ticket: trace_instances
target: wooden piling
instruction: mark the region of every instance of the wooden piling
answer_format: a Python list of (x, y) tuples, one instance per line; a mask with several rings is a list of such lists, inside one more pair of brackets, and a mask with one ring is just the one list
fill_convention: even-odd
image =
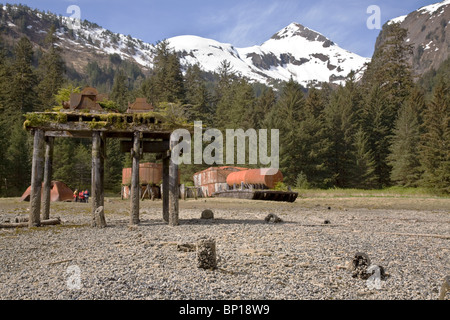
[[(179, 174), (179, 168), (178, 164), (173, 161), (171, 156), (169, 167), (169, 226), (175, 227), (179, 225), (179, 184), (178, 178)], [(172, 140), (171, 138), (170, 146), (170, 150), (172, 153), (173, 148), (177, 145), (178, 141)]]
[(130, 197), (131, 201), (131, 206), (130, 225), (138, 225), (140, 222), (139, 215), (140, 187), (139, 174), (140, 152), (140, 132), (135, 132), (133, 140), (133, 148), (131, 153), (132, 157), (132, 166), (131, 189)]
[(40, 226), (41, 222), (40, 220), (41, 198), (42, 184), (44, 164), (44, 131), (37, 128), (34, 132), (34, 144), (33, 148), (32, 171), (31, 183), (30, 204), (29, 223), (29, 227), (35, 227)]
[[(92, 222), (92, 227), (99, 228), (104, 228), (107, 226), (104, 211), (104, 166), (105, 144), (100, 132), (93, 132), (92, 145), (92, 215), (93, 213)], [(102, 210), (96, 210), (100, 208)]]
[(170, 157), (165, 156), (163, 159), (163, 173), (162, 190), (163, 212), (163, 220), (167, 223), (169, 223), (169, 177)]
[(54, 141), (54, 137), (47, 137), (45, 140), (45, 162), (44, 171), (43, 194), (43, 201), (42, 220), (50, 220), (50, 205), (51, 201), (50, 197), (51, 191), (51, 186), (53, 167), (53, 159)]

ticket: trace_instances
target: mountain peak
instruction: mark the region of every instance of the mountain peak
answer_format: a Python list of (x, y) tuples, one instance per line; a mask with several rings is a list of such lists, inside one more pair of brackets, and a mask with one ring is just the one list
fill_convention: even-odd
[(320, 33), (304, 26), (301, 23), (293, 22), (286, 27), (281, 30), (271, 37), (272, 40), (276, 40), (289, 39), (293, 38), (300, 37), (312, 42), (314, 41), (323, 42), (327, 42), (329, 47), (330, 46), (335, 44), (330, 40)]

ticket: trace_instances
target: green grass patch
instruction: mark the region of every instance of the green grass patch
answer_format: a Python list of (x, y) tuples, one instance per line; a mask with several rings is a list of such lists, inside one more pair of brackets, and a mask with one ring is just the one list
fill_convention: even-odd
[(295, 189), (296, 192), (299, 192), (300, 197), (317, 198), (328, 198), (351, 197), (389, 197), (393, 198), (397, 197), (412, 198), (435, 198), (450, 199), (449, 195), (440, 194), (434, 190), (423, 188), (390, 187), (389, 188), (373, 190), (353, 189), (342, 189), (338, 188), (328, 189)]

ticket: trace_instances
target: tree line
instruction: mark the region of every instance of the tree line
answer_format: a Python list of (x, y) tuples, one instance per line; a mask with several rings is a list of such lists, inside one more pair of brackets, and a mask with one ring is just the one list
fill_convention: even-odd
[[(87, 66), (87, 78), (68, 77), (53, 30), (49, 31), (45, 47), (38, 56), (26, 36), (19, 40), (13, 50), (2, 49), (0, 53), (0, 130), (4, 133), (0, 138), (4, 151), (0, 160), (1, 196), (18, 196), (29, 186), (31, 154), (30, 135), (22, 129), (23, 113), (47, 110), (60, 103), (61, 96), (93, 82), (108, 92), (110, 100), (123, 111), (137, 97), (145, 97), (157, 110), (190, 122), (202, 121), (205, 126), (220, 129), (280, 129), (280, 168), (288, 185), (300, 188), (382, 188), (395, 185), (407, 187), (423, 187), (433, 189), (440, 193), (450, 193), (450, 104), (449, 59), (439, 68), (415, 80), (408, 61), (412, 48), (405, 44), (406, 32), (395, 23), (388, 27), (386, 41), (377, 49), (362, 78), (357, 80), (355, 73), (349, 73), (344, 85), (336, 86), (324, 83), (317, 87), (304, 88), (292, 79), (274, 88), (250, 82), (235, 72), (228, 61), (223, 61), (215, 73), (204, 73), (197, 64), (182, 70), (179, 57), (165, 40), (155, 46), (154, 66), (149, 74), (145, 75), (131, 64), (121, 61), (120, 57), (112, 56), (108, 66), (100, 66), (93, 61)], [(90, 188), (90, 140), (57, 138), (55, 148), (54, 179), (63, 181), (73, 188)], [(114, 193), (120, 190), (122, 168), (130, 164), (129, 156), (120, 153), (119, 141), (112, 140), (107, 143), (107, 158), (105, 168), (105, 186)], [(192, 174), (207, 167), (205, 165), (181, 167), (183, 183), (192, 183)], [(156, 161), (151, 155), (143, 160)]]

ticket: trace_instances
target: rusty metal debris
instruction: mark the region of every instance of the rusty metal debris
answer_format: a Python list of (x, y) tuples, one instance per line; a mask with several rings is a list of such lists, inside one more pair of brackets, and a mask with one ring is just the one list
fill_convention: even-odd
[(147, 102), (146, 98), (136, 98), (135, 102), (133, 103), (129, 103), (127, 111), (127, 113), (144, 113), (153, 111), (154, 109), (153, 105)]
[(65, 108), (69, 107), (69, 109), (74, 110), (90, 110), (99, 111), (103, 110), (98, 102), (102, 101), (103, 96), (100, 96), (98, 92), (95, 88), (90, 87), (86, 87), (81, 93), (71, 93), (69, 104), (65, 103), (64, 106)]

